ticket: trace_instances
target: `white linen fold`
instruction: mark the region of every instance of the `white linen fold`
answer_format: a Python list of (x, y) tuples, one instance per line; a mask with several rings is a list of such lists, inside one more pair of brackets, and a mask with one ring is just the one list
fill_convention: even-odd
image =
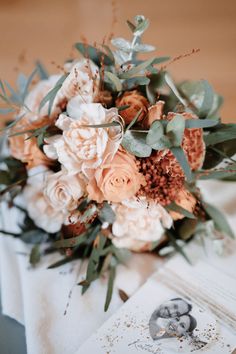
[[(122, 265), (118, 266), (117, 275), (113, 297), (109, 310), (105, 313), (103, 309), (106, 293), (107, 279), (103, 278), (94, 282), (85, 294), (81, 296), (81, 288), (77, 284), (84, 276), (86, 266), (79, 261), (64, 265), (62, 267), (48, 270), (48, 266), (62, 257), (56, 253), (45, 256), (40, 263), (34, 269), (30, 267), (28, 259), (31, 247), (18, 240), (11, 237), (2, 235), (0, 239), (0, 272), (2, 305), (3, 313), (15, 319), (25, 325), (26, 333), (27, 350), (28, 354), (74, 354), (88, 337), (104, 323), (123, 303), (118, 294), (118, 289), (123, 289), (130, 297), (160, 265), (164, 262), (160, 258), (147, 254), (134, 254), (126, 266)], [(208, 201), (227, 212), (230, 224), (235, 227), (236, 207), (236, 183), (205, 182), (200, 184)], [(11, 227), (11, 231), (17, 231), (18, 214), (14, 209), (10, 211), (4, 207), (4, 218)], [(218, 265), (231, 275), (234, 271), (230, 265), (232, 261), (221, 259)], [(206, 258), (215, 257), (212, 252)], [(201, 256), (204, 252), (198, 248)]]

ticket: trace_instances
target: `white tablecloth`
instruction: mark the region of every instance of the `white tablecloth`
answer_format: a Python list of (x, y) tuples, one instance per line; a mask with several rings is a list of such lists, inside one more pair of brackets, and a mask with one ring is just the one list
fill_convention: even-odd
[[(101, 279), (94, 282), (86, 293), (81, 297), (81, 289), (77, 284), (84, 276), (85, 264), (81, 265), (80, 260), (52, 270), (47, 270), (48, 266), (62, 257), (57, 253), (45, 256), (35, 269), (30, 268), (28, 258), (30, 247), (19, 240), (3, 235), (0, 239), (0, 270), (2, 305), (3, 313), (15, 319), (25, 325), (28, 354), (74, 354), (86, 339), (98, 328), (123, 304), (118, 294), (118, 289), (124, 290), (128, 295), (132, 295), (163, 262), (158, 258), (147, 254), (134, 255), (126, 266), (120, 264), (118, 268), (114, 294), (109, 310), (105, 313), (103, 309), (106, 291), (107, 279)], [(225, 211), (232, 226), (236, 226), (236, 184), (217, 182), (203, 182), (205, 198), (216, 206)], [(4, 215), (8, 225), (12, 225), (12, 231), (15, 230), (14, 222), (18, 217), (17, 212), (13, 210), (9, 212), (4, 211)], [(224, 259), (219, 261), (228, 273), (233, 272), (230, 266), (230, 260)]]

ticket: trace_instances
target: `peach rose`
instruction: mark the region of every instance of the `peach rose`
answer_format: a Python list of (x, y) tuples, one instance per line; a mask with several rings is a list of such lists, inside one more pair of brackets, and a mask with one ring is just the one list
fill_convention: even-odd
[(97, 168), (102, 164), (105, 159), (108, 161), (112, 159), (120, 144), (122, 137), (122, 130), (120, 126), (109, 127), (102, 128), (86, 127), (86, 125), (97, 125), (109, 123), (119, 120), (117, 108), (106, 109), (100, 104), (91, 103), (93, 104), (82, 104), (77, 106), (73, 110), (69, 110), (73, 117), (73, 119), (62, 114), (60, 116), (55, 125), (62, 130), (63, 134), (46, 139), (47, 145), (44, 146), (44, 151), (49, 158), (58, 159), (61, 164), (71, 173), (78, 173), (82, 171), (88, 178), (89, 172), (93, 175), (92, 170)]
[[(176, 204), (183, 208), (191, 213), (193, 213), (194, 210), (197, 202), (196, 198), (187, 190), (184, 188), (182, 188), (178, 193), (176, 199), (174, 200)], [(173, 211), (171, 211), (169, 212), (174, 221), (175, 220), (179, 220), (185, 218), (183, 217), (185, 216), (180, 213)]]
[[(52, 162), (40, 149), (37, 144), (37, 139), (34, 137), (30, 137), (31, 133), (25, 133), (18, 135), (12, 136), (8, 138), (9, 142), (10, 152), (12, 156), (22, 162), (27, 164), (27, 168), (32, 168), (39, 165), (43, 165), (47, 166), (51, 164)], [(24, 117), (18, 122), (12, 130), (11, 128), (11, 134), (23, 131), (27, 131), (31, 129), (35, 129), (39, 127), (38, 122), (32, 123), (28, 123), (28, 117)]]
[(160, 241), (164, 233), (164, 228), (170, 228), (172, 225), (172, 218), (162, 206), (152, 201), (147, 201), (145, 197), (141, 197), (140, 199), (133, 198), (126, 200), (119, 204), (113, 204), (113, 209), (116, 215), (116, 219), (112, 226), (113, 237), (112, 241), (116, 247), (123, 248), (127, 248), (131, 250), (139, 252), (139, 251), (150, 250), (152, 242)]
[(43, 166), (39, 166), (28, 171), (28, 176), (27, 184), (23, 191), (23, 198), (25, 202), (25, 206), (27, 210), (30, 217), (39, 228), (41, 228), (47, 232), (52, 233), (56, 232), (60, 230), (66, 216), (63, 211), (59, 208), (55, 208), (49, 203), (48, 199), (43, 192), (45, 180), (46, 177), (54, 173)]
[(128, 105), (129, 106), (127, 109), (123, 110), (120, 111), (120, 115), (122, 116), (125, 121), (126, 124), (129, 124), (141, 109), (141, 113), (137, 121), (141, 121), (146, 115), (148, 111), (148, 108), (149, 104), (146, 98), (140, 94), (137, 90), (133, 90), (135, 91), (128, 91), (126, 92), (120, 97), (116, 100), (116, 106), (124, 106)]
[(70, 175), (65, 171), (62, 170), (56, 173), (48, 175), (45, 179), (45, 183), (44, 192), (45, 196), (47, 197), (50, 204), (56, 209), (64, 210), (65, 212), (74, 210), (78, 207), (80, 198), (84, 196), (85, 186), (84, 182), (79, 175)]
[(90, 180), (87, 188), (88, 192), (89, 198), (96, 201), (100, 203), (105, 200), (113, 202), (120, 202), (126, 199), (133, 197), (139, 190), (141, 185), (146, 183), (145, 182), (143, 175), (138, 172), (138, 168), (135, 162), (135, 157), (124, 150), (119, 150), (115, 155), (112, 161), (110, 162), (105, 161), (95, 172), (94, 177)]

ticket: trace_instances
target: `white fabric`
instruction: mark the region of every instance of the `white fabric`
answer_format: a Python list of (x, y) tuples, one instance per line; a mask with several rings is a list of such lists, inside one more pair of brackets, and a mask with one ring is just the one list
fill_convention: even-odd
[[(79, 260), (52, 270), (47, 270), (48, 266), (62, 257), (57, 253), (45, 256), (35, 269), (30, 268), (28, 258), (30, 247), (19, 240), (3, 235), (0, 239), (0, 268), (1, 292), (3, 313), (15, 319), (25, 325), (26, 331), (27, 350), (28, 354), (74, 354), (86, 339), (108, 319), (123, 303), (118, 294), (118, 289), (124, 290), (128, 295), (132, 295), (144, 282), (163, 262), (158, 258), (147, 254), (134, 255), (126, 266), (122, 265), (118, 267), (117, 276), (113, 298), (108, 313), (103, 311), (106, 291), (107, 279), (101, 279), (94, 282), (86, 293), (81, 297), (81, 289), (77, 284), (83, 277), (85, 270), (85, 264), (81, 266)], [(203, 186), (205, 191), (206, 200), (227, 212), (232, 226), (236, 224), (235, 220), (236, 210), (236, 184), (217, 182), (204, 182)], [(5, 207), (4, 215), (8, 226), (12, 225), (11, 231), (16, 231), (13, 220), (19, 218), (15, 210), (8, 212)], [(222, 260), (221, 265), (230, 274), (230, 261)]]

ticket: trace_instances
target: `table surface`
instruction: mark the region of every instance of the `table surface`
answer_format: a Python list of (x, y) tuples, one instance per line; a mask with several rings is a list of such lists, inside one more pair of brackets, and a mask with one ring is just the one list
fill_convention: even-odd
[(3, 354), (26, 354), (25, 332), (24, 326), (23, 326), (16, 321), (6, 316), (2, 315), (1, 302), (1, 297), (0, 299), (0, 353)]

